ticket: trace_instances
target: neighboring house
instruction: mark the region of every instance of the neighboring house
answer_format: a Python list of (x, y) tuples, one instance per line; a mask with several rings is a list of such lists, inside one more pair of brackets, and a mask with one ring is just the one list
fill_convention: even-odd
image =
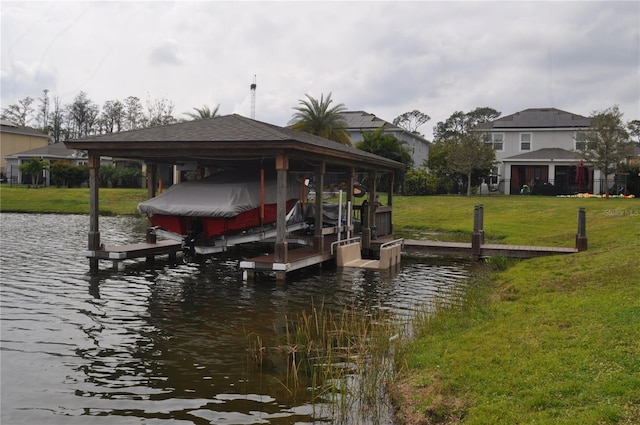
[(633, 148), (633, 151), (631, 155), (631, 156), (626, 159), (626, 163), (631, 166), (635, 166), (636, 165), (640, 166), (640, 143)]
[(398, 140), (405, 143), (413, 159), (413, 166), (417, 168), (422, 167), (428, 156), (430, 142), (418, 134), (412, 133), (400, 127), (379, 118), (372, 114), (362, 111), (349, 111), (341, 113), (347, 122), (347, 130), (354, 147), (358, 142), (363, 141), (362, 132), (373, 132), (382, 126), (384, 128), (383, 133), (393, 135)]
[(0, 120), (0, 175), (4, 178), (10, 173), (5, 158), (6, 156), (32, 149), (43, 147), (48, 145), (48, 136), (33, 128), (29, 127), (19, 126), (5, 120)]
[[(87, 165), (87, 156), (86, 152), (69, 149), (62, 143), (57, 143), (5, 156), (6, 164), (7, 176), (10, 182), (18, 184), (27, 184), (31, 183), (31, 179), (28, 173), (19, 171), (20, 164), (27, 163), (33, 158), (38, 158), (47, 162), (51, 165), (57, 162), (65, 162), (71, 165)], [(43, 171), (43, 178), (40, 180), (42, 184), (47, 186), (51, 184), (50, 177), (50, 172), (48, 169)], [(111, 164), (111, 158), (102, 158), (102, 165), (107, 165)]]
[(497, 186), (500, 192), (508, 194), (518, 194), (526, 183), (533, 193), (564, 194), (576, 193), (578, 189), (600, 194), (604, 189), (601, 185), (601, 177), (599, 171), (587, 164), (584, 179), (579, 188), (576, 178), (582, 159), (577, 151), (584, 142), (583, 132), (590, 128), (590, 118), (552, 108), (531, 108), (479, 125), (476, 129), (485, 133), (484, 142), (492, 144), (496, 154), (496, 159), (500, 162), (495, 171), (496, 177), (491, 183)]

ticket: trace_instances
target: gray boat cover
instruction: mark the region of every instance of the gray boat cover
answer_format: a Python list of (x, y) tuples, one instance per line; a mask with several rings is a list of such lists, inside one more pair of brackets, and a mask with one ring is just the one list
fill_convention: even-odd
[[(222, 173), (199, 180), (180, 183), (172, 186), (161, 194), (138, 205), (137, 211), (144, 214), (154, 214), (184, 216), (217, 217), (233, 217), (243, 212), (260, 207), (261, 201), (260, 178), (250, 177), (237, 173), (230, 174)], [(275, 176), (271, 177), (265, 176), (265, 195), (264, 204), (277, 204), (277, 183)], [(287, 200), (302, 198), (302, 183), (290, 177), (287, 180)]]

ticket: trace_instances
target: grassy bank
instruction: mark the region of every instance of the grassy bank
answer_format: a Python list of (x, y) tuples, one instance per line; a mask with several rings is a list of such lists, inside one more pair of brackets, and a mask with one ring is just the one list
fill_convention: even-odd
[[(89, 214), (89, 188), (60, 188), (50, 187), (35, 189), (31, 189), (24, 186), (15, 186), (1, 185), (0, 190), (0, 211), (7, 212), (52, 213)], [(101, 188), (100, 192), (99, 207), (101, 215), (135, 214), (138, 203), (148, 198), (146, 189), (117, 189)]]
[(398, 208), (394, 222), (413, 227), (402, 232), (419, 234), (419, 229), (470, 232), (473, 225), (473, 205), (480, 202), (485, 206), (485, 230), (488, 238), (508, 243), (572, 246), (576, 231), (576, 213), (579, 206), (586, 206), (589, 251), (573, 255), (541, 258), (518, 262), (480, 283), (473, 302), (460, 311), (445, 312), (420, 324), (416, 330), (419, 337), (408, 343), (398, 361), (405, 377), (395, 386), (395, 397), (402, 408), (399, 415), (405, 423), (524, 424), (631, 424), (640, 423), (640, 264), (640, 200), (519, 197), (499, 198), (417, 198)]

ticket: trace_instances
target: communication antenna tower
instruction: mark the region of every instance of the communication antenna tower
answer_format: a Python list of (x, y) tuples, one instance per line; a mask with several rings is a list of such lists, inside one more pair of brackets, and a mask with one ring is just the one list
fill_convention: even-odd
[(255, 100), (257, 84), (256, 83), (256, 75), (254, 75), (253, 83), (250, 85), (251, 93), (251, 119), (255, 119)]

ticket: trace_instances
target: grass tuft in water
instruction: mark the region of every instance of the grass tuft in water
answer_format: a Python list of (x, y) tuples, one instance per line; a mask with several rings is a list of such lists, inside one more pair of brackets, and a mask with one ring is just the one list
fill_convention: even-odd
[(368, 418), (374, 422), (381, 416), (386, 405), (386, 387), (393, 377), (392, 357), (396, 344), (400, 341), (401, 327), (387, 310), (380, 308), (365, 310), (351, 306), (339, 311), (330, 311), (322, 305), (299, 313), (294, 317), (285, 317), (284, 331), (279, 333), (280, 343), (272, 347), (264, 347), (258, 335), (254, 336), (253, 358), (265, 364), (286, 363), (286, 380), (282, 383), (292, 394), (303, 385), (307, 385), (314, 403), (329, 406), (331, 417), (341, 422), (349, 418)]

